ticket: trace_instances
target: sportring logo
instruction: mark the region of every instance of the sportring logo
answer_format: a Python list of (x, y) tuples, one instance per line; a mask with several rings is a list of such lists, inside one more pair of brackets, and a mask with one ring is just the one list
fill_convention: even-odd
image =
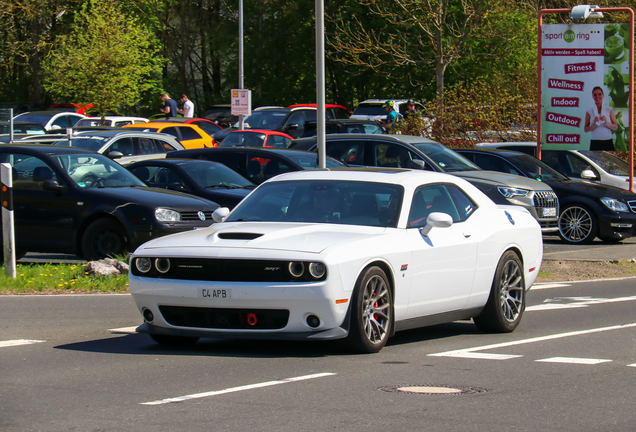
[(545, 40), (559, 40), (563, 39), (565, 42), (570, 43), (576, 40), (576, 39), (580, 39), (588, 41), (591, 36), (587, 33), (576, 33), (570, 29), (562, 33), (545, 33)]

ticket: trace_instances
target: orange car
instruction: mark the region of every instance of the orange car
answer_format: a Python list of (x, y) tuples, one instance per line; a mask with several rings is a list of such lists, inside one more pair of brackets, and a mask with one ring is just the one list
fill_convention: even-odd
[(187, 149), (191, 149), (209, 147), (217, 147), (218, 145), (213, 138), (196, 125), (192, 124), (150, 122), (148, 123), (140, 123), (121, 126), (124, 128), (136, 130), (164, 133), (174, 136)]

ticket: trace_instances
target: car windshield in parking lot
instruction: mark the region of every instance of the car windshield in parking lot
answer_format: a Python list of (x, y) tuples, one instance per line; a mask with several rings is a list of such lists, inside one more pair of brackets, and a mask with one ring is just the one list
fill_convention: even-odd
[[(98, 187), (141, 187), (146, 185), (122, 166), (106, 157), (98, 154), (92, 155), (84, 153), (76, 154), (52, 155), (51, 159), (67, 172), (71, 178), (78, 186), (83, 188)], [(15, 163), (15, 167), (19, 172), (28, 169), (29, 159)]]
[(481, 169), (476, 165), (454, 151), (438, 143), (432, 142), (413, 142), (411, 144), (431, 159), (437, 164), (446, 172), (473, 171), (480, 171)]
[[(579, 151), (585, 156), (601, 167), (609, 174), (623, 176), (629, 176), (630, 166), (626, 161), (610, 153), (603, 151)], [(636, 168), (633, 172), (636, 173)]]
[(250, 128), (255, 129), (273, 130), (281, 127), (283, 123), (289, 114), (289, 110), (273, 110), (269, 109), (262, 111), (255, 111), (244, 119), (245, 124), (249, 125)]
[(292, 181), (275, 181), (263, 184), (250, 195), (231, 213), (226, 222), (245, 221), (269, 221), (327, 223), (371, 226), (397, 227), (404, 191), (401, 185), (354, 181), (312, 180), (294, 180)]

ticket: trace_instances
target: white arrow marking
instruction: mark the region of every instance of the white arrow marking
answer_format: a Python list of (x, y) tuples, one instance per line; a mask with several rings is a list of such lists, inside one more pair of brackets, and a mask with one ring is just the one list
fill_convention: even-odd
[(46, 341), (40, 340), (32, 340), (20, 339), (18, 340), (17, 340), (0, 341), (0, 348), (3, 347), (7, 347), (25, 345), (39, 343), (44, 342)]

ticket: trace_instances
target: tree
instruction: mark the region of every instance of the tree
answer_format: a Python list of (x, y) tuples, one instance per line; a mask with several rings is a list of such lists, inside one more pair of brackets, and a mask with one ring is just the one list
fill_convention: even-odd
[(454, 61), (461, 56), (472, 33), (490, 13), (489, 0), (360, 0), (360, 4), (367, 7), (370, 14), (379, 19), (375, 21), (375, 26), (368, 27), (355, 14), (343, 9), (332, 19), (338, 30), (329, 40), (329, 45), (335, 51), (334, 58), (347, 64), (372, 69), (376, 72), (389, 76), (397, 69), (434, 64), (437, 96), (442, 100), (444, 89), (444, 77), (447, 67)]
[(60, 98), (68, 101), (85, 105), (93, 104), (103, 118), (107, 110), (115, 110), (121, 106), (128, 107), (138, 102), (143, 92), (153, 87), (159, 87), (161, 69), (164, 59), (159, 55), (154, 36), (132, 18), (124, 14), (116, 3), (106, 0), (90, 0), (84, 4), (81, 10), (76, 14), (72, 30), (69, 34), (57, 38), (50, 56), (45, 63), (45, 89)]

